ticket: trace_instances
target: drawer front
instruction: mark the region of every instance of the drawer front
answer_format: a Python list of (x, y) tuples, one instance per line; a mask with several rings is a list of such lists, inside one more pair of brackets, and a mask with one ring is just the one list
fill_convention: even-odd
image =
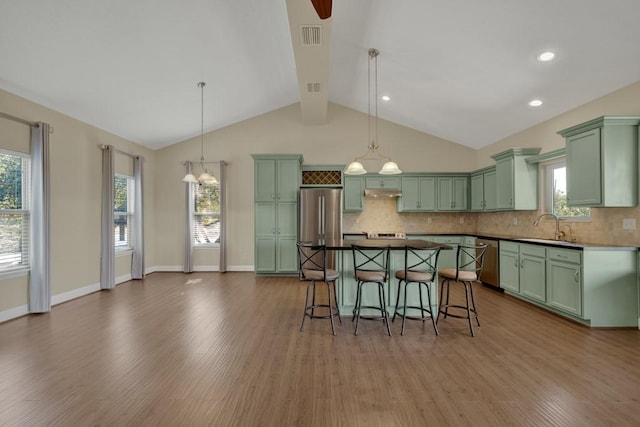
[(554, 260), (571, 263), (580, 264), (581, 260), (582, 251), (580, 250), (563, 249), (553, 248), (547, 248), (547, 255), (549, 259)]
[(434, 236), (431, 240), (436, 243), (453, 244), (457, 245), (461, 243), (461, 237), (459, 236)]
[(503, 251), (513, 252), (518, 253), (519, 251), (519, 246), (521, 246), (517, 243), (512, 242), (508, 241), (500, 241), (499, 246), (500, 250)]
[(535, 245), (520, 244), (520, 253), (524, 255), (526, 255), (543, 258), (546, 257), (546, 252), (547, 248), (543, 246)]

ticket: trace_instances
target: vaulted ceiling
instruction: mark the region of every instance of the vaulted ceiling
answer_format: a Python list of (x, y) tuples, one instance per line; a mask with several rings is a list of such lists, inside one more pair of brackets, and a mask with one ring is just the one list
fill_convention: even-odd
[[(214, 130), (302, 100), (300, 120), (313, 124), (326, 120), (326, 102), (332, 102), (367, 113), (367, 51), (372, 47), (379, 49), (378, 65), (379, 95), (390, 95), (390, 101), (379, 103), (379, 117), (477, 149), (625, 86), (640, 80), (640, 0), (455, 0), (334, 0), (331, 19), (320, 20), (309, 0), (135, 0), (34, 0), (0, 2), (0, 88), (4, 89), (131, 140), (156, 149), (200, 134), (200, 81), (205, 81), (205, 131)], [(321, 39), (311, 39), (313, 46), (301, 46), (301, 27), (321, 27)], [(550, 63), (538, 63), (535, 56), (546, 49), (556, 51), (558, 59)], [(536, 109), (526, 105), (534, 97), (545, 103)]]

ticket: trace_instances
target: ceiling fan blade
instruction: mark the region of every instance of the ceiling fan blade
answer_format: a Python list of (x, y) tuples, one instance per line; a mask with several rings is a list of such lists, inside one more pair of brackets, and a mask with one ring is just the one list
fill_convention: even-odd
[(332, 12), (332, 0), (311, 0), (312, 3), (320, 19), (326, 19), (330, 17)]

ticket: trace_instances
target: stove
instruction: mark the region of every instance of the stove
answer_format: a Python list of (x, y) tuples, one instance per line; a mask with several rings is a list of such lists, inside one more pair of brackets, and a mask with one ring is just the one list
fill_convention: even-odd
[(365, 235), (367, 235), (367, 239), (391, 239), (402, 240), (407, 238), (406, 233), (400, 232), (370, 232)]

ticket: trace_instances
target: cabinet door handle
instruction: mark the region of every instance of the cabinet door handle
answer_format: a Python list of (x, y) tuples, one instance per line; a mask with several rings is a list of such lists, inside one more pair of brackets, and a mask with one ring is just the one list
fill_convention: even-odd
[(272, 228), (272, 234), (274, 234), (275, 236), (276, 232), (275, 228)]
[(524, 268), (524, 262), (522, 259), (520, 262), (520, 268)]
[(574, 279), (577, 284), (579, 281), (579, 272), (580, 271), (576, 270), (574, 275)]
[(276, 199), (276, 194), (274, 193), (273, 192), (271, 196), (273, 201), (274, 200)]
[(515, 259), (514, 266), (517, 267), (519, 266), (519, 262), (518, 259)]

